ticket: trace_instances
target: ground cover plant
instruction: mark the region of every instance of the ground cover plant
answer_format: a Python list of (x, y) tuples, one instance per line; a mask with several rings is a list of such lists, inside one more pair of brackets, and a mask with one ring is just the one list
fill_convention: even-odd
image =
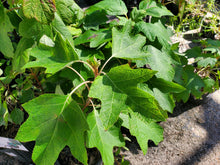
[[(15, 139), (23, 142), (36, 141), (32, 156), (33, 161), (37, 164), (54, 164), (63, 148), (69, 145), (72, 155), (83, 164), (88, 164), (87, 149), (96, 147), (101, 154), (103, 162), (108, 165), (114, 163), (113, 147), (125, 147), (126, 137), (121, 134), (121, 127), (128, 129), (136, 138), (144, 155), (147, 153), (148, 141), (151, 140), (156, 144), (163, 140), (163, 128), (157, 123), (166, 120), (168, 113), (172, 113), (175, 106), (176, 101), (187, 101), (190, 95), (199, 98), (205, 93), (218, 89), (219, 71), (219, 42), (211, 40), (204, 41), (204, 49), (199, 47), (188, 51), (184, 54), (178, 54), (178, 44), (172, 45), (170, 39), (172, 32), (165, 25), (165, 17), (174, 15), (157, 1), (149, 0), (142, 1), (129, 12), (123, 0), (103, 0), (83, 10), (72, 0), (53, 0), (49, 1), (27, 0), (19, 0), (13, 1), (9, 0), (0, 2), (0, 50), (1, 54), (0, 67), (0, 89), (1, 93), (0, 112), (0, 125), (5, 125), (9, 122), (21, 125)], [(188, 58), (196, 58), (195, 65), (188, 64)]]

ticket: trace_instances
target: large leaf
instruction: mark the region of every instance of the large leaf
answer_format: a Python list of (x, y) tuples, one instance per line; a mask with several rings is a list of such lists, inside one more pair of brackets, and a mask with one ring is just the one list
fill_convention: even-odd
[(91, 97), (100, 99), (102, 103), (102, 107), (100, 113), (100, 117), (103, 122), (103, 125), (108, 129), (116, 122), (121, 111), (131, 109), (142, 114), (147, 118), (151, 118), (157, 121), (164, 120), (164, 115), (158, 107), (157, 103), (153, 96), (142, 90), (137, 88), (137, 84), (149, 80), (156, 72), (151, 70), (145, 69), (132, 69), (127, 65), (123, 65), (113, 68), (107, 75), (97, 77), (93, 83), (90, 90), (89, 96)]
[(163, 52), (162, 52), (154, 47), (150, 45), (147, 47), (146, 48), (146, 52), (148, 52), (148, 55), (142, 60), (137, 60), (137, 65), (138, 67), (142, 67), (143, 65), (147, 64), (154, 70), (158, 71), (159, 72), (155, 75), (159, 78), (162, 78), (168, 81), (172, 81), (172, 80), (174, 77), (175, 73), (174, 69), (171, 64), (172, 64), (172, 62), (171, 58), (167, 53)]
[(96, 10), (102, 10), (107, 11), (105, 12), (109, 15), (126, 15), (128, 11), (126, 6), (124, 2), (121, 0), (104, 0), (92, 6), (90, 10), (93, 10), (94, 7)]
[(0, 5), (0, 30), (1, 28), (0, 33), (0, 52), (1, 52), (7, 57), (13, 57), (14, 55), (13, 51), (14, 49), (11, 42), (10, 38), (9, 38), (7, 33), (13, 30), (13, 27), (9, 19), (9, 18), (6, 13), (6, 9), (3, 6), (1, 2)]
[(49, 94), (45, 94), (38, 97), (28, 102), (23, 105), (24, 109), (28, 112), (29, 116), (27, 120), (20, 128), (16, 136), (16, 139), (23, 142), (32, 141), (36, 141), (32, 156), (34, 162), (39, 165), (53, 165), (57, 159), (60, 152), (67, 144), (70, 148), (72, 153), (77, 159), (87, 165), (87, 156), (86, 149), (84, 145), (84, 132), (89, 129), (87, 124), (86, 119), (81, 110), (75, 101), (71, 100), (68, 96), (62, 95)]
[(120, 133), (120, 129), (114, 126), (110, 128), (110, 129), (106, 131), (104, 128), (103, 124), (99, 116), (98, 111), (94, 109), (93, 112), (90, 113), (87, 118), (87, 121), (89, 125), (89, 131), (87, 131), (87, 147), (91, 148), (96, 147), (100, 151), (104, 164), (108, 165), (112, 165), (114, 164), (113, 149), (114, 146), (123, 147), (125, 144), (121, 134)]
[(66, 65), (70, 65), (74, 60), (78, 59), (78, 58), (75, 51), (68, 42), (63, 41), (62, 37), (58, 34), (55, 43), (55, 47), (53, 48), (49, 48), (45, 49), (37, 47), (32, 49), (30, 52), (30, 55), (36, 58), (36, 61), (32, 61), (28, 63), (23, 67), (25, 68), (38, 67), (42, 67), (47, 68), (46, 71), (46, 73), (55, 73), (60, 70), (64, 68)]
[(168, 31), (160, 21), (155, 23), (148, 23), (141, 21), (142, 22), (138, 22), (135, 26), (138, 32), (142, 32), (151, 42), (155, 41), (156, 37), (157, 38), (161, 45), (162, 46), (166, 47), (166, 48), (170, 46), (171, 41), (170, 38), (172, 36), (170, 36)]
[(54, 13), (56, 9), (55, 5), (55, 1), (53, 0), (23, 0), (23, 11), (24, 15), (28, 18), (34, 18), (38, 21), (44, 24), (49, 24), (54, 18)]
[(148, 153), (147, 152), (148, 146), (148, 140), (152, 140), (156, 145), (163, 140), (163, 128), (156, 123), (149, 120), (147, 120), (137, 113), (132, 112), (128, 114), (121, 114), (120, 117), (121, 117), (123, 121), (122, 125), (130, 130), (130, 133), (137, 138), (137, 140), (144, 154)]
[(115, 28), (112, 29), (112, 56), (115, 57), (129, 59), (141, 59), (147, 55), (144, 51), (143, 53), (143, 46), (144, 46), (146, 42), (146, 38), (143, 36), (139, 34), (133, 36), (130, 34), (132, 29), (132, 23), (131, 21), (127, 21), (127, 22), (121, 31)]
[(153, 0), (146, 0), (142, 1), (139, 5), (139, 9), (144, 10), (145, 10), (147, 16), (148, 15), (155, 17), (169, 16), (173, 16), (173, 15), (166, 7), (161, 5), (162, 4), (159, 4)]

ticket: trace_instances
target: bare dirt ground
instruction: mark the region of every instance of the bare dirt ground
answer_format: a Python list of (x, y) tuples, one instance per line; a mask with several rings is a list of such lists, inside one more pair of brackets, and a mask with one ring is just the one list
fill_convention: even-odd
[[(173, 117), (169, 117), (166, 122), (162, 122), (161, 125), (164, 129), (164, 141), (157, 146), (153, 147), (149, 147), (147, 155), (143, 155), (137, 143), (128, 143), (128, 147), (131, 151), (122, 151), (121, 155), (124, 155), (125, 160), (129, 160), (131, 165), (220, 165), (220, 90), (219, 90), (209, 95), (203, 100), (201, 105), (195, 107), (184, 112), (183, 113)], [(184, 105), (187, 106), (192, 106), (190, 105)]]

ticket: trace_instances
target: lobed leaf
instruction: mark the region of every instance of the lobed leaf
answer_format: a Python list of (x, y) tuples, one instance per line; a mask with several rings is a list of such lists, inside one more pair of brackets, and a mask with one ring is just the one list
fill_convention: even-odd
[(57, 159), (60, 152), (67, 144), (70, 148), (72, 153), (77, 159), (87, 165), (87, 154), (86, 149), (84, 145), (84, 132), (89, 129), (84, 115), (79, 107), (76, 102), (70, 99), (67, 95), (44, 94), (32, 100), (27, 103), (23, 104), (24, 109), (28, 112), (29, 116), (27, 120), (20, 128), (16, 136), (16, 139), (23, 142), (32, 141), (36, 141), (32, 156), (33, 161), (37, 164), (42, 165), (53, 165)]
[(156, 37), (161, 45), (162, 46), (168, 48), (170, 47), (171, 40), (170, 39), (171, 36), (170, 36), (168, 31), (160, 21), (155, 23), (147, 23), (142, 21), (137, 23), (136, 22), (135, 26), (137, 30), (137, 32), (142, 32), (147, 38), (148, 39), (152, 42), (156, 40)]
[(143, 36), (139, 34), (133, 36), (130, 34), (132, 29), (132, 23), (131, 21), (127, 21), (127, 22), (125, 25), (122, 30), (119, 30), (114, 27), (112, 30), (112, 56), (115, 57), (127, 59), (142, 59), (142, 58), (147, 56), (147, 52), (146, 54), (143, 50), (143, 46), (144, 46), (146, 42), (146, 38)]
[(156, 144), (156, 145), (163, 140), (163, 128), (156, 123), (151, 121), (152, 120), (147, 120), (142, 116), (138, 113), (134, 112), (130, 112), (129, 114), (124, 114), (124, 113), (120, 115), (123, 121), (122, 126), (123, 126), (129, 129), (131, 134), (136, 137), (141, 149), (142, 150), (144, 154), (146, 154), (148, 149), (148, 141), (151, 140)]
[(132, 69), (127, 65), (122, 65), (111, 69), (109, 73), (103, 76), (100, 76), (96, 78), (92, 85), (89, 93), (89, 97), (97, 98), (101, 100), (102, 104), (102, 107), (100, 111), (100, 117), (102, 121), (105, 128), (107, 129), (111, 127), (118, 119), (119, 115), (121, 111), (131, 109), (136, 112), (138, 112), (147, 118), (151, 118), (156, 121), (160, 121), (164, 119), (166, 115), (159, 109), (156, 101), (153, 96), (149, 94), (138, 88), (137, 89), (137, 84), (149, 80), (156, 72), (151, 70), (145, 69)]
[(104, 164), (112, 165), (114, 164), (113, 149), (114, 146), (122, 147), (125, 146), (125, 143), (120, 132), (120, 129), (114, 126), (109, 129), (110, 130), (105, 130), (105, 129), (99, 115), (97, 110), (94, 109), (93, 112), (90, 113), (87, 118), (87, 121), (89, 125), (89, 131), (87, 131), (87, 147), (91, 148), (96, 147), (100, 151)]

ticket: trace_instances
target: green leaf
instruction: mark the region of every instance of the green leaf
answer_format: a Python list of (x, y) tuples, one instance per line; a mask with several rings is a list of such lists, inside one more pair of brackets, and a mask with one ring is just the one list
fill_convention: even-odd
[(120, 129), (114, 126), (110, 128), (110, 129), (106, 131), (104, 128), (103, 124), (97, 111), (97, 110), (94, 109), (93, 112), (90, 113), (87, 118), (87, 121), (89, 125), (89, 131), (87, 131), (87, 147), (90, 148), (96, 147), (100, 151), (104, 164), (108, 165), (112, 165), (114, 164), (113, 149), (114, 146), (122, 147), (126, 145), (125, 144), (121, 134), (120, 133)]
[(48, 36), (52, 36), (52, 29), (49, 25), (45, 25), (38, 22), (34, 19), (24, 19), (24, 21), (23, 19), (19, 25), (19, 34), (24, 37), (27, 38), (39, 38), (44, 34)]
[(87, 12), (84, 23), (84, 27), (86, 30), (91, 29), (95, 30), (99, 30), (99, 25), (105, 24), (108, 20), (106, 12), (103, 10), (97, 10), (93, 11), (87, 11)]
[(166, 80), (161, 78), (156, 78), (154, 77), (148, 81), (148, 85), (149, 83), (152, 87), (153, 88), (157, 88), (164, 93), (178, 93), (182, 92), (186, 90), (184, 87), (179, 84), (169, 81)]
[(24, 112), (17, 108), (16, 108), (11, 112), (10, 116), (11, 114), (11, 117), (12, 121), (16, 124), (21, 124), (23, 122), (24, 118)]
[(53, 28), (55, 32), (59, 33), (63, 38), (63, 40), (67, 40), (74, 50), (74, 45), (71, 33), (70, 32), (60, 17), (57, 13), (55, 13), (55, 17), (52, 23), (52, 28)]
[(92, 85), (89, 93), (89, 97), (96, 98), (100, 99), (102, 103), (102, 107), (100, 113), (100, 117), (102, 121), (105, 128), (107, 129), (111, 127), (118, 119), (118, 117), (121, 111), (131, 109), (142, 114), (147, 118), (151, 118), (157, 121), (164, 120), (164, 114), (159, 109), (156, 101), (153, 96), (136, 87), (138, 83), (145, 82), (151, 78), (156, 72), (151, 70), (145, 69), (132, 69), (127, 65), (122, 65), (111, 69), (109, 73), (103, 76), (100, 76), (96, 78)]
[(146, 52), (148, 52), (147, 56), (144, 58), (143, 59), (145, 60), (137, 60), (136, 62), (138, 67), (142, 67), (143, 65), (148, 64), (153, 70), (158, 71), (156, 74), (156, 75), (158, 78), (162, 78), (168, 81), (172, 81), (174, 77), (175, 73), (174, 69), (171, 64), (172, 64), (172, 62), (171, 58), (167, 53), (163, 52), (162, 52), (154, 47), (150, 45), (146, 47)]
[(27, 49), (31, 47), (32, 47), (34, 43), (33, 39), (29, 38), (22, 38), (19, 42), (17, 48), (15, 52), (15, 57), (12, 62), (13, 70), (14, 71), (20, 73), (24, 71), (24, 69), (22, 67), (29, 61), (29, 57), (30, 49)]
[(145, 155), (147, 153), (148, 145), (148, 140), (152, 140), (156, 145), (163, 140), (163, 128), (156, 123), (151, 121), (152, 120), (147, 120), (142, 116), (138, 113), (130, 112), (132, 113), (127, 114), (123, 114), (123, 116), (121, 116), (124, 123), (124, 119), (127, 123), (128, 124), (123, 124), (122, 122), (122, 125), (129, 129), (131, 134), (136, 137), (141, 149)]
[(189, 58), (196, 58), (201, 56), (202, 52), (201, 48), (199, 47), (194, 47), (186, 51), (186, 56)]
[(71, 64), (74, 60), (78, 59), (78, 58), (75, 51), (69, 44), (68, 42), (63, 41), (62, 37), (58, 34), (55, 42), (55, 46), (54, 48), (50, 48), (44, 49), (38, 47), (34, 48), (30, 51), (30, 55), (36, 58), (37, 59), (36, 61), (32, 61), (26, 64), (23, 68), (40, 67), (48, 68), (46, 70), (46, 73), (51, 73), (53, 74), (64, 68), (66, 66)]
[(142, 21), (137, 23), (136, 22), (135, 26), (137, 30), (137, 32), (141, 32), (152, 42), (156, 40), (156, 37), (161, 45), (162, 46), (167, 48), (170, 47), (171, 40), (170, 39), (171, 36), (170, 36), (168, 31), (160, 21), (155, 23), (147, 23)]
[(204, 93), (209, 92), (210, 93), (214, 92), (215, 88), (214, 87), (216, 82), (212, 79), (208, 77), (207, 77), (203, 79), (203, 81), (205, 85), (203, 92)]
[(198, 67), (207, 67), (209, 65), (212, 69), (216, 64), (217, 60), (218, 59), (209, 57), (204, 59), (203, 59), (199, 61), (198, 62)]
[(154, 0), (143, 0), (139, 5), (139, 9), (144, 10), (145, 10), (147, 16), (148, 15), (155, 17), (169, 16), (173, 16), (173, 15), (166, 7), (161, 5), (161, 4), (156, 3)]
[(146, 12), (143, 10), (138, 10), (135, 6), (131, 12), (130, 16), (133, 21), (137, 22), (142, 21), (145, 16), (146, 16)]
[[(2, 104), (2, 100), (0, 100), (0, 126), (5, 125), (6, 128), (8, 124), (9, 114), (6, 101), (5, 100)], [(1, 99), (1, 94), (0, 97)]]
[(182, 92), (175, 95), (177, 99), (178, 100), (182, 100), (185, 102), (187, 101), (190, 95), (190, 93), (196, 97), (196, 98), (200, 98), (202, 95), (201, 89), (205, 86), (204, 82), (203, 81), (200, 76), (199, 76), (195, 73), (194, 72), (194, 67), (192, 66), (184, 66), (186, 67), (179, 66), (175, 66), (176, 72), (174, 80), (175, 81), (179, 84), (185, 87), (186, 89), (186, 90)]
[(130, 35), (130, 33), (132, 29), (132, 23), (131, 21), (127, 21), (127, 22), (123, 28), (122, 30), (119, 30), (114, 27), (112, 30), (112, 56), (115, 57), (127, 59), (141, 59), (144, 57), (146, 57), (146, 53), (144, 52), (143, 51), (143, 46), (145, 45), (146, 39), (145, 37), (139, 34), (138, 34), (134, 36)]
[(163, 110), (167, 110), (168, 112), (173, 113), (173, 110), (175, 106), (175, 102), (172, 95), (168, 93), (164, 93), (159, 90), (160, 89), (154, 88), (153, 89), (154, 95), (160, 106)]
[(3, 55), (4, 54), (6, 57), (10, 57), (13, 58), (14, 54), (14, 49), (11, 42), (10, 38), (9, 38), (7, 33), (13, 30), (13, 27), (9, 19), (9, 18), (6, 13), (6, 9), (3, 6), (1, 2), (0, 5), (0, 30), (1, 28), (0, 33), (0, 53), (1, 51)]
[(104, 60), (105, 58), (103, 53), (99, 50), (93, 49), (89, 49), (85, 47), (81, 46), (77, 46), (79, 47), (76, 47), (77, 54), (79, 55), (79, 59), (83, 61), (89, 61), (87, 60), (91, 61), (91, 59), (95, 59), (93, 58)]
[(65, 23), (68, 24), (74, 24), (78, 25), (78, 24), (80, 25), (84, 17), (84, 13), (82, 9), (72, 0), (55, 0), (56, 4), (57, 11), (60, 16)]
[(91, 6), (91, 7), (90, 11), (93, 8), (97, 9), (95, 10), (99, 10), (101, 9), (106, 11), (107, 15), (127, 15), (128, 10), (127, 9), (126, 5), (125, 4), (122, 0), (104, 0), (100, 2), (95, 4), (96, 5)]
[(23, 12), (25, 16), (26, 17), (30, 19), (33, 18), (40, 22), (41, 23), (45, 24), (49, 24), (54, 18), (54, 13), (56, 9), (55, 5), (55, 1), (53, 0), (47, 1), (49, 0), (40, 0), (42, 1), (36, 0), (23, 0)]
[(90, 43), (90, 47), (93, 48), (97, 47), (102, 44), (111, 40), (111, 31), (107, 29), (101, 29), (103, 30), (96, 31), (88, 30), (84, 33), (75, 39), (74, 42), (75, 46), (85, 43), (91, 42)]
[(84, 145), (84, 132), (89, 129), (87, 124), (86, 119), (81, 110), (75, 101), (71, 100), (68, 96), (62, 95), (46, 94), (32, 100), (27, 103), (23, 104), (24, 109), (28, 112), (29, 116), (27, 120), (20, 128), (16, 136), (16, 139), (23, 142), (32, 141), (36, 141), (32, 156), (33, 161), (37, 164), (42, 165), (53, 165), (57, 159), (60, 152), (67, 144), (70, 147), (71, 153), (80, 161), (85, 164), (87, 164), (87, 156), (86, 149)]

